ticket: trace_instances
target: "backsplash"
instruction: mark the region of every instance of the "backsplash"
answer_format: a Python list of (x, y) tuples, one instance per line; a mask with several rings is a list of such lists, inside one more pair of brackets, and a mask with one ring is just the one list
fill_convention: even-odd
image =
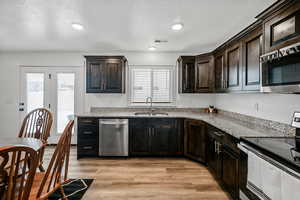
[(244, 125), (250, 128), (256, 127), (258, 126), (264, 128), (273, 129), (271, 130), (277, 131), (282, 133), (286, 136), (294, 136), (296, 131), (296, 129), (292, 127), (291, 126), (291, 125), (273, 121), (259, 118), (254, 117), (237, 113), (223, 110), (218, 110), (218, 113), (239, 121)]

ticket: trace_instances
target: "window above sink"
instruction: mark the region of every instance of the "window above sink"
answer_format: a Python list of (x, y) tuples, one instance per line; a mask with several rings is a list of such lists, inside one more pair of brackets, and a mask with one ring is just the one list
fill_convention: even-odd
[(148, 105), (146, 101), (147, 97), (151, 97), (153, 100), (153, 106), (175, 106), (175, 79), (174, 81), (175, 75), (175, 66), (129, 66), (129, 80), (128, 85), (129, 97), (128, 102), (129, 106), (144, 106)]

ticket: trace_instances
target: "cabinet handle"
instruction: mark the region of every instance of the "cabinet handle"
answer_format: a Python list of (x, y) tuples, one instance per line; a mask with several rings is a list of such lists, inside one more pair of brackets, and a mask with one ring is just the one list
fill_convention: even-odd
[(218, 141), (217, 148), (217, 152), (219, 155), (222, 151), (220, 149), (221, 145)]
[(79, 122), (84, 123), (93, 123), (93, 121), (91, 120), (82, 120)]
[(91, 131), (84, 131), (83, 134), (88, 135), (90, 135), (94, 133)]
[(83, 149), (86, 150), (90, 150), (94, 148), (91, 146), (84, 146)]
[(217, 153), (217, 143), (218, 142), (214, 141), (214, 152)]
[(222, 133), (218, 133), (220, 132), (215, 131), (214, 134), (219, 137), (223, 137), (225, 135)]

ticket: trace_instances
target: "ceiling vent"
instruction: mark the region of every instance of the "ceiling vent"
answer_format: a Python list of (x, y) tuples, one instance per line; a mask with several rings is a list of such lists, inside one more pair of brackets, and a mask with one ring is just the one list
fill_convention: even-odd
[(163, 43), (167, 43), (169, 41), (165, 40), (155, 40), (154, 43), (158, 44)]

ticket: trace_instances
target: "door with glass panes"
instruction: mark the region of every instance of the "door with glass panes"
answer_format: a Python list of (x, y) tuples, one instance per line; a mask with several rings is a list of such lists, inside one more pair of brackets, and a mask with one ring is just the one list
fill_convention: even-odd
[(21, 67), (20, 74), (20, 100), (19, 105), (20, 123), (30, 111), (37, 108), (47, 108), (53, 115), (53, 123), (49, 143), (56, 143), (69, 119), (74, 119), (74, 113), (78, 111), (78, 95), (80, 86), (79, 81), (79, 67)]

